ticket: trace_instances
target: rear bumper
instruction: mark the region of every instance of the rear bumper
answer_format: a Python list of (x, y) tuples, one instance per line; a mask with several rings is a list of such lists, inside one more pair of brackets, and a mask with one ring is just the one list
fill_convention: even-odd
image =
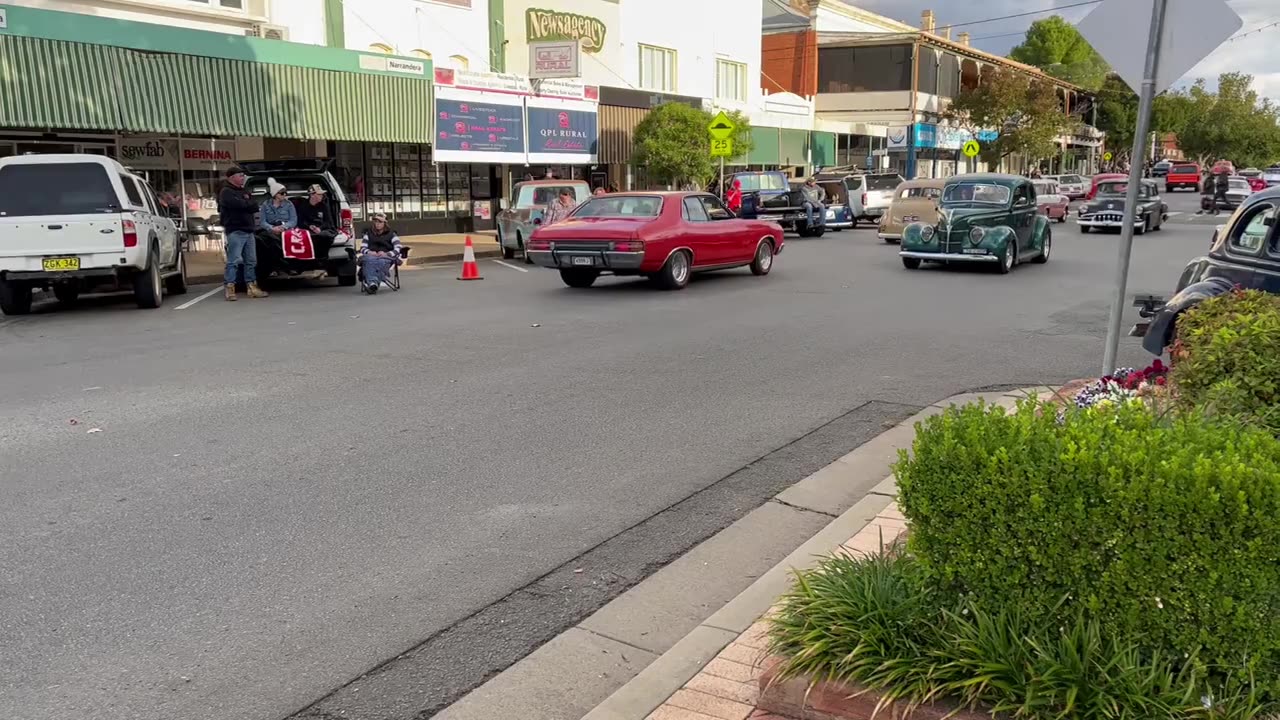
[(137, 273), (140, 269), (129, 266), (117, 266), (115, 267), (103, 267), (85, 268), (75, 271), (64, 271), (50, 272), (41, 270), (27, 271), (7, 271), (0, 273), (0, 277), (7, 281), (21, 281), (25, 282), (38, 281), (54, 282), (77, 279), (87, 279), (102, 280), (127, 278)]
[(878, 232), (877, 235), (879, 240), (902, 240), (902, 233), (892, 233)]
[(530, 250), (527, 255), (533, 263), (542, 267), (560, 269), (594, 270), (604, 272), (639, 272), (644, 262), (645, 252), (619, 252), (576, 250)]

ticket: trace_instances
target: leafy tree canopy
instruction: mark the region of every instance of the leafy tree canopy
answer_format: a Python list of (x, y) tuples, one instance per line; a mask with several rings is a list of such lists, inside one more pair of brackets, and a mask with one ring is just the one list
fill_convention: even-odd
[[(636, 128), (634, 139), (634, 162), (646, 167), (651, 178), (657, 182), (677, 186), (688, 184), (704, 187), (715, 174), (718, 164), (710, 155), (710, 142), (707, 128), (713, 117), (712, 113), (680, 103), (666, 103), (651, 110)], [(733, 140), (735, 153), (742, 157), (752, 149), (750, 122), (744, 115), (736, 111), (727, 113), (736, 125)]]
[(1012, 49), (1009, 56), (1013, 60), (1037, 67), (1052, 76), (1090, 90), (1096, 90), (1102, 86), (1110, 67), (1072, 25), (1060, 16), (1055, 15), (1035, 22), (1028, 28), (1024, 41)]
[(984, 71), (979, 87), (964, 90), (954, 98), (944, 116), (953, 123), (976, 134), (979, 130), (993, 130), (999, 133), (995, 140), (984, 144), (981, 157), (986, 163), (994, 163), (1011, 154), (1022, 153), (1033, 159), (1048, 157), (1057, 151), (1057, 140), (1061, 135), (1074, 131), (1079, 121), (1062, 110), (1055, 86), (1047, 82), (1010, 68), (991, 68)]

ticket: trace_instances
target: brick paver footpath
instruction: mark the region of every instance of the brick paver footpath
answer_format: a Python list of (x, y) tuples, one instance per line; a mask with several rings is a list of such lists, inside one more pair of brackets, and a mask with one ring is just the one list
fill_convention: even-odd
[[(767, 613), (718, 655), (661, 706), (648, 716), (647, 720), (787, 720), (756, 707), (759, 691), (759, 678), (767, 655)], [(895, 504), (891, 504), (837, 550), (856, 556), (874, 555), (897, 540), (907, 530), (905, 519)]]

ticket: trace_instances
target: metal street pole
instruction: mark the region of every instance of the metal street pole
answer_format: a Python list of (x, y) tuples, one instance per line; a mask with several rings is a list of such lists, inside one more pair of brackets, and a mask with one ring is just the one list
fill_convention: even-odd
[(1161, 48), (1161, 41), (1168, 0), (1153, 0), (1153, 9), (1134, 141), (1118, 256), (1116, 272), (1115, 293), (1111, 304), (1107, 338), (1104, 352), (1102, 375), (1108, 375), (1115, 371), (1121, 325), (1124, 313), (1138, 197), (1144, 163), (1143, 158), (1146, 148)]
[(727, 190), (724, 185), (724, 173), (725, 159), (723, 155), (721, 155), (719, 165), (719, 194), (721, 198), (726, 197)]

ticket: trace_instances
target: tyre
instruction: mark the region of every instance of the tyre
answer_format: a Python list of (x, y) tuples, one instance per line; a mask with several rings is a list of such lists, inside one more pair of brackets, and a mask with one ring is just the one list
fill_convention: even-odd
[(1173, 193), (1175, 190), (1174, 186), (1169, 184), (1166, 184), (1166, 192), (1169, 193)]
[(797, 225), (796, 230), (797, 234), (802, 238), (807, 238), (811, 236), (811, 231), (807, 225), (801, 226)]
[(1000, 274), (1008, 274), (1017, 263), (1017, 255), (1016, 240), (1011, 239), (1006, 242), (1005, 251), (998, 264), (997, 269)]
[(768, 274), (772, 267), (774, 256), (773, 245), (770, 239), (765, 239), (759, 243), (755, 256), (750, 266), (752, 273), (757, 276), (763, 276)]
[(563, 282), (568, 286), (572, 288), (587, 288), (591, 287), (599, 275), (598, 271), (588, 270), (562, 269), (560, 273)]
[(688, 254), (683, 251), (675, 251), (669, 258), (656, 276), (657, 281), (660, 287), (666, 290), (679, 290), (687, 286), (691, 273), (691, 262)]
[(1059, 217), (1057, 221), (1057, 222), (1061, 224), (1067, 222), (1067, 215), (1064, 211), (1064, 214)]
[(10, 316), (27, 314), (31, 311), (32, 299), (32, 287), (24, 283), (17, 283), (5, 281), (0, 281), (0, 312)]
[(1052, 233), (1046, 228), (1046, 235), (1044, 241), (1044, 246), (1041, 253), (1031, 261), (1034, 263), (1039, 264), (1044, 264), (1048, 262), (1052, 247)]
[(133, 276), (133, 289), (135, 301), (138, 307), (144, 309), (152, 309), (160, 307), (163, 297), (163, 288), (160, 269), (158, 252), (153, 246), (148, 255), (147, 267)]
[(913, 270), (918, 269), (921, 265), (921, 261), (919, 258), (903, 257), (902, 260), (903, 265), (906, 269)]
[(351, 287), (357, 284), (358, 277), (356, 273), (351, 273), (347, 274), (339, 274), (337, 277), (339, 287)]
[(188, 289), (186, 260), (184, 251), (179, 250), (178, 259), (178, 273), (165, 279), (165, 289), (168, 294), (173, 295), (182, 295), (187, 293)]
[(531, 265), (534, 264), (528, 253), (524, 240), (518, 232), (517, 237), (517, 246), (525, 264)]
[(509, 248), (505, 246), (501, 246), (502, 255), (503, 259), (510, 260), (515, 258), (516, 252), (515, 248)]
[(826, 230), (825, 226), (819, 226), (811, 230), (811, 236), (819, 238), (825, 234)]
[(1079, 227), (1081, 234), (1087, 234), (1091, 232), (1092, 228), (1088, 226), (1081, 225)]
[(80, 292), (80, 288), (78, 284), (73, 281), (69, 283), (59, 283), (53, 287), (53, 293), (56, 299), (61, 303), (65, 305), (74, 305), (78, 299)]

